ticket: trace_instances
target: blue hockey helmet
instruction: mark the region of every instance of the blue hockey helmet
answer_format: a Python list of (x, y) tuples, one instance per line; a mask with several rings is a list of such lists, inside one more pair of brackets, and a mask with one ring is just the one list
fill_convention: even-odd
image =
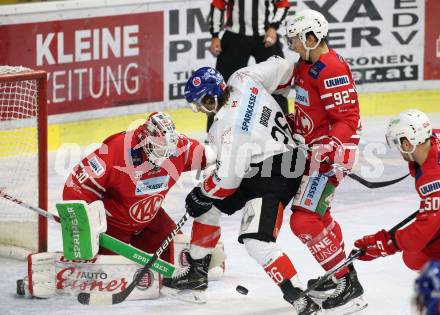
[[(202, 67), (195, 71), (188, 80), (185, 87), (185, 98), (191, 105), (194, 111), (199, 111), (200, 109), (204, 112), (208, 113), (217, 111), (218, 103), (218, 98), (222, 96), (226, 87), (226, 84), (222, 75), (215, 69), (211, 67)], [(211, 96), (215, 103), (215, 108), (207, 108), (205, 104), (201, 100), (206, 96)]]
[(416, 296), (418, 307), (424, 314), (429, 315), (440, 315), (440, 261), (432, 260), (426, 264), (418, 278), (416, 280), (415, 287), (417, 296)]

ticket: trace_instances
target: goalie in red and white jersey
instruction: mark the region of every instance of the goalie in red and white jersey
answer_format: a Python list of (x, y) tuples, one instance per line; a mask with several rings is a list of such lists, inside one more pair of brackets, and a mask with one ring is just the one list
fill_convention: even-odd
[[(206, 163), (205, 147), (197, 141), (176, 132), (174, 123), (166, 113), (156, 112), (151, 114), (145, 122), (133, 131), (122, 132), (111, 136), (104, 141), (101, 147), (82, 160), (74, 169), (66, 182), (63, 193), (63, 200), (83, 200), (90, 204), (101, 199), (105, 208), (107, 223), (107, 234), (147, 252), (155, 252), (175, 226), (174, 221), (170, 218), (161, 205), (167, 193), (179, 178), (182, 172), (203, 168)], [(171, 245), (161, 256), (164, 260), (171, 261), (172, 251)], [(108, 250), (100, 249), (99, 254), (111, 254)]]
[[(291, 230), (308, 248), (319, 264), (327, 271), (344, 261), (346, 256), (341, 228), (331, 215), (331, 204), (336, 188), (344, 177), (344, 173), (338, 170), (339, 165), (348, 170), (352, 169), (360, 135), (360, 120), (358, 96), (349, 66), (337, 53), (327, 45), (328, 23), (322, 14), (313, 10), (304, 10), (286, 21), (286, 38), (289, 48), (299, 54), (300, 58), (295, 67), (294, 77), (295, 101), (295, 112), (287, 117), (295, 137), (309, 149), (309, 158), (300, 188), (293, 202), (290, 222)], [(357, 278), (356, 271), (351, 266), (336, 273), (335, 278), (329, 280), (311, 292), (311, 296), (325, 299), (322, 304), (323, 309), (338, 309), (342, 315), (344, 308), (350, 308), (351, 312), (367, 307), (362, 297), (363, 289)], [(311, 279), (307, 285), (315, 283), (316, 279)]]
[(402, 251), (402, 258), (407, 267), (418, 272), (430, 259), (440, 260), (440, 135), (440, 129), (433, 130), (429, 119), (424, 113), (417, 110), (409, 110), (401, 113), (390, 121), (386, 137), (388, 144), (397, 147), (405, 161), (408, 161), (410, 173), (415, 179), (415, 185), (420, 198), (420, 209), (415, 221), (406, 227), (392, 233), (382, 230), (372, 235), (365, 236), (354, 243), (356, 247), (365, 249), (365, 254), (358, 259), (367, 261), (386, 256)]

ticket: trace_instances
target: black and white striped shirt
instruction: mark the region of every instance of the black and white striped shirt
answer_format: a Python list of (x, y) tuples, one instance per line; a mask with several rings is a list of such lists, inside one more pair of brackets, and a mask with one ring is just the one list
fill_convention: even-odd
[(216, 37), (223, 28), (235, 33), (250, 36), (263, 36), (268, 27), (273, 27), (277, 29), (286, 16), (289, 8), (289, 2), (286, 0), (213, 0), (211, 4), (211, 9), (209, 17), (210, 31), (213, 37)]

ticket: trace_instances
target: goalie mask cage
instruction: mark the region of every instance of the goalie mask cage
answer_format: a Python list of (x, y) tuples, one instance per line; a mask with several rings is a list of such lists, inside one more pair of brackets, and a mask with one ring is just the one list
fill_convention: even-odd
[[(47, 178), (48, 174), (47, 161), (47, 106), (46, 97), (47, 75), (45, 71), (35, 71), (22, 67), (0, 66), (0, 187), (11, 195), (43, 209), (47, 210)], [(29, 253), (47, 251), (47, 219), (5, 199), (0, 197), (0, 256), (8, 256), (16, 258), (26, 258)]]

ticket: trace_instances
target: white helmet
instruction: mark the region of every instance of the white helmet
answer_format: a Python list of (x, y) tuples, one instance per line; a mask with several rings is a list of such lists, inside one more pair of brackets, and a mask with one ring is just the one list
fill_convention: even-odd
[[(288, 19), (286, 22), (286, 37), (290, 38), (298, 36), (304, 47), (307, 51), (307, 56), (309, 55), (309, 51), (317, 48), (320, 43), (322, 39), (328, 35), (328, 23), (324, 16), (320, 12), (313, 10), (307, 9), (309, 10), (304, 10), (298, 13), (292, 18)], [(308, 32), (313, 32), (317, 39), (317, 44), (313, 47), (307, 47), (306, 42), (306, 36)], [(289, 49), (290, 47), (290, 41), (288, 40)]]
[(134, 131), (138, 142), (146, 154), (149, 161), (155, 165), (159, 165), (166, 159), (177, 154), (178, 135), (174, 124), (170, 116), (162, 112), (154, 112), (147, 118), (146, 122), (141, 125)]
[[(390, 120), (386, 134), (386, 138), (388, 145), (395, 145), (402, 153), (413, 153), (417, 145), (425, 143), (432, 135), (432, 126), (429, 119), (425, 113), (415, 109), (411, 109), (401, 113)], [(405, 138), (413, 145), (413, 149), (408, 152), (404, 151), (401, 147), (401, 138)]]

